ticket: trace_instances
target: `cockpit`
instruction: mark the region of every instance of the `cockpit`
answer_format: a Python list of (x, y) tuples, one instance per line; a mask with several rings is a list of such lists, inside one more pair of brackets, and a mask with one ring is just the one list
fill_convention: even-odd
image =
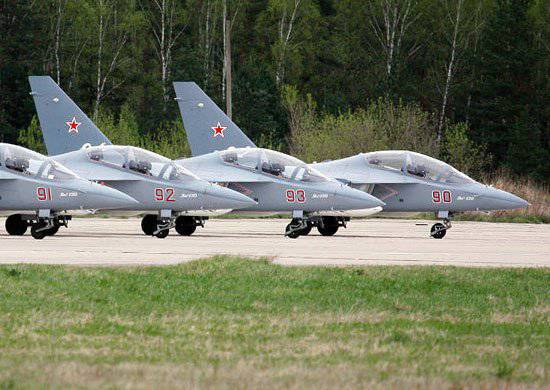
[(86, 148), (86, 152), (89, 159), (109, 167), (114, 167), (127, 170), (147, 176), (170, 181), (184, 181), (192, 179), (198, 179), (194, 174), (167, 158), (158, 154), (140, 148), (128, 146), (101, 145), (99, 146)]
[(365, 161), (370, 165), (381, 167), (391, 170), (399, 171), (406, 175), (426, 180), (445, 183), (458, 184), (472, 183), (476, 181), (449, 165), (441, 161), (425, 155), (408, 151), (384, 151), (363, 154)]
[(258, 148), (234, 148), (220, 152), (221, 159), (227, 164), (259, 172), (282, 179), (309, 183), (330, 181), (330, 179), (298, 159), (275, 151)]
[(45, 156), (19, 146), (6, 144), (0, 144), (0, 167), (4, 168), (10, 171), (37, 178), (49, 180), (67, 180), (77, 178), (77, 175), (59, 163)]

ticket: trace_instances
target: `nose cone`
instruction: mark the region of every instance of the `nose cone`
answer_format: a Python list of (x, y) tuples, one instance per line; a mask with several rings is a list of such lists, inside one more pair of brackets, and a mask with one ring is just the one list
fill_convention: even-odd
[(336, 191), (334, 208), (340, 210), (350, 210), (367, 209), (385, 206), (385, 203), (373, 196), (365, 192), (342, 185)]
[(529, 203), (523, 199), (515, 195), (508, 192), (491, 187), (486, 187), (483, 196), (491, 210), (502, 210), (523, 208), (529, 206)]
[(130, 209), (139, 203), (138, 201), (124, 193), (109, 187), (95, 183), (90, 182), (88, 190), (86, 192), (86, 204), (83, 208), (92, 209)]
[(205, 192), (208, 198), (208, 203), (211, 209), (240, 209), (249, 207), (258, 204), (256, 202), (247, 196), (236, 191), (217, 185), (208, 183)]

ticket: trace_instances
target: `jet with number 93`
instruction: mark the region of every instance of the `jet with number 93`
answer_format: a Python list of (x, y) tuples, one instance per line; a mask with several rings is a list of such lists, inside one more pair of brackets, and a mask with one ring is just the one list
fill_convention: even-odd
[[(412, 151), (382, 151), (378, 152), (365, 153), (339, 160), (310, 164), (303, 169), (312, 169), (362, 192), (372, 195), (385, 203), (384, 212), (434, 212), (443, 223), (436, 223), (431, 227), (430, 236), (439, 239), (443, 238), (451, 225), (451, 218), (454, 213), (468, 211), (484, 211), (522, 208), (528, 205), (526, 201), (510, 193), (479, 183), (451, 166), (439, 160)], [(255, 145), (229, 117), (193, 82), (175, 82), (174, 86), (190, 146), (194, 156), (192, 160), (199, 160), (217, 150), (227, 150), (218, 154), (226, 158), (235, 155), (228, 148), (247, 148), (249, 154), (261, 154), (261, 148), (254, 152)], [(324, 225), (338, 226), (330, 219), (326, 219)], [(222, 137), (218, 136), (218, 132), (223, 132)], [(210, 129), (215, 133), (212, 137)]]

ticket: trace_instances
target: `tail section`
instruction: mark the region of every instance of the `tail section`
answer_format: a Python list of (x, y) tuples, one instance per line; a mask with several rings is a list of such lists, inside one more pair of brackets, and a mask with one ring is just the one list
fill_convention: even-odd
[(179, 106), (187, 136), (193, 156), (205, 154), (218, 150), (224, 150), (230, 147), (257, 147), (242, 131), (208, 96), (195, 82), (175, 82), (174, 85), (177, 101)]
[(95, 125), (90, 119), (58, 85), (48, 76), (30, 76), (29, 81), (33, 98), (38, 115), (48, 155), (56, 155), (73, 151), (80, 149), (83, 145), (88, 143), (94, 146), (102, 143), (111, 144), (109, 140)]

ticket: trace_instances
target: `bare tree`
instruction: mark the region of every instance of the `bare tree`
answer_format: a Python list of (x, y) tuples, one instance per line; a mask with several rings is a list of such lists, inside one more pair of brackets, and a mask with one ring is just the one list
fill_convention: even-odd
[(448, 14), (453, 31), (452, 35), (450, 57), (446, 65), (446, 78), (441, 107), (438, 125), (437, 140), (440, 141), (442, 136), (442, 132), (447, 104), (449, 94), (449, 90), (455, 68), (454, 67), (457, 55), (457, 50), (459, 30), (461, 19), (461, 14), (464, 0), (456, 0), (456, 11), (453, 18), (450, 12)]
[(55, 25), (54, 38), (54, 52), (56, 67), (57, 84), (61, 86), (61, 72), (60, 55), (61, 33), (62, 35), (61, 28), (62, 30), (63, 13), (67, 3), (67, 0), (57, 0), (56, 21)]
[(302, 0), (293, 0), (289, 3), (287, 0), (283, 0), (283, 6), (278, 25), (278, 42), (279, 48), (278, 57), (276, 60), (276, 74), (275, 76), (277, 85), (279, 86), (283, 83), (285, 76), (285, 71), (286, 59), (288, 47), (293, 37), (293, 31), (294, 27)]
[(214, 42), (217, 33), (216, 28), (218, 24), (219, 13), (216, 8), (216, 1), (208, 0), (202, 2), (201, 13), (202, 19), (199, 27), (199, 31), (203, 63), (204, 77), (203, 84), (205, 87), (209, 85), (212, 75), (214, 64), (213, 65)]
[(232, 14), (226, 0), (223, 0), (222, 17), (223, 43), (223, 60), (222, 83), (222, 97), (226, 103), (226, 113), (230, 119), (232, 116), (232, 74), (231, 37), (232, 29), (239, 12), (240, 2), (234, 2), (235, 6)]
[[(97, 60), (96, 95), (93, 116), (96, 120), (99, 112), (99, 107), (104, 97), (120, 85), (116, 84), (106, 91), (107, 80), (108, 81), (116, 67), (122, 50), (125, 46), (127, 42), (127, 31), (123, 30), (120, 34), (117, 30), (117, 12), (115, 6), (107, 1), (103, 0), (97, 0), (97, 5), (99, 9), (97, 23), (98, 33)], [(106, 52), (108, 44), (112, 50), (110, 61)], [(108, 65), (104, 71), (104, 63)]]
[(187, 25), (178, 11), (178, 5), (176, 0), (153, 0), (149, 3), (153, 5), (141, 6), (145, 11), (148, 20), (151, 26), (155, 39), (155, 48), (160, 61), (161, 69), (161, 79), (163, 95), (163, 110), (166, 111), (166, 105), (169, 99), (168, 90), (168, 82), (170, 78), (172, 58), (172, 49), (187, 27)]
[[(414, 55), (420, 46), (414, 43), (407, 48), (404, 47), (404, 40), (412, 24), (418, 19), (419, 15), (415, 10), (416, 0), (376, 0), (371, 8), (371, 15), (370, 24), (380, 46), (383, 51), (385, 59), (385, 67), (387, 79), (391, 79), (395, 66), (398, 57), (403, 54), (406, 59)], [(375, 7), (381, 8), (381, 19), (379, 14)]]

